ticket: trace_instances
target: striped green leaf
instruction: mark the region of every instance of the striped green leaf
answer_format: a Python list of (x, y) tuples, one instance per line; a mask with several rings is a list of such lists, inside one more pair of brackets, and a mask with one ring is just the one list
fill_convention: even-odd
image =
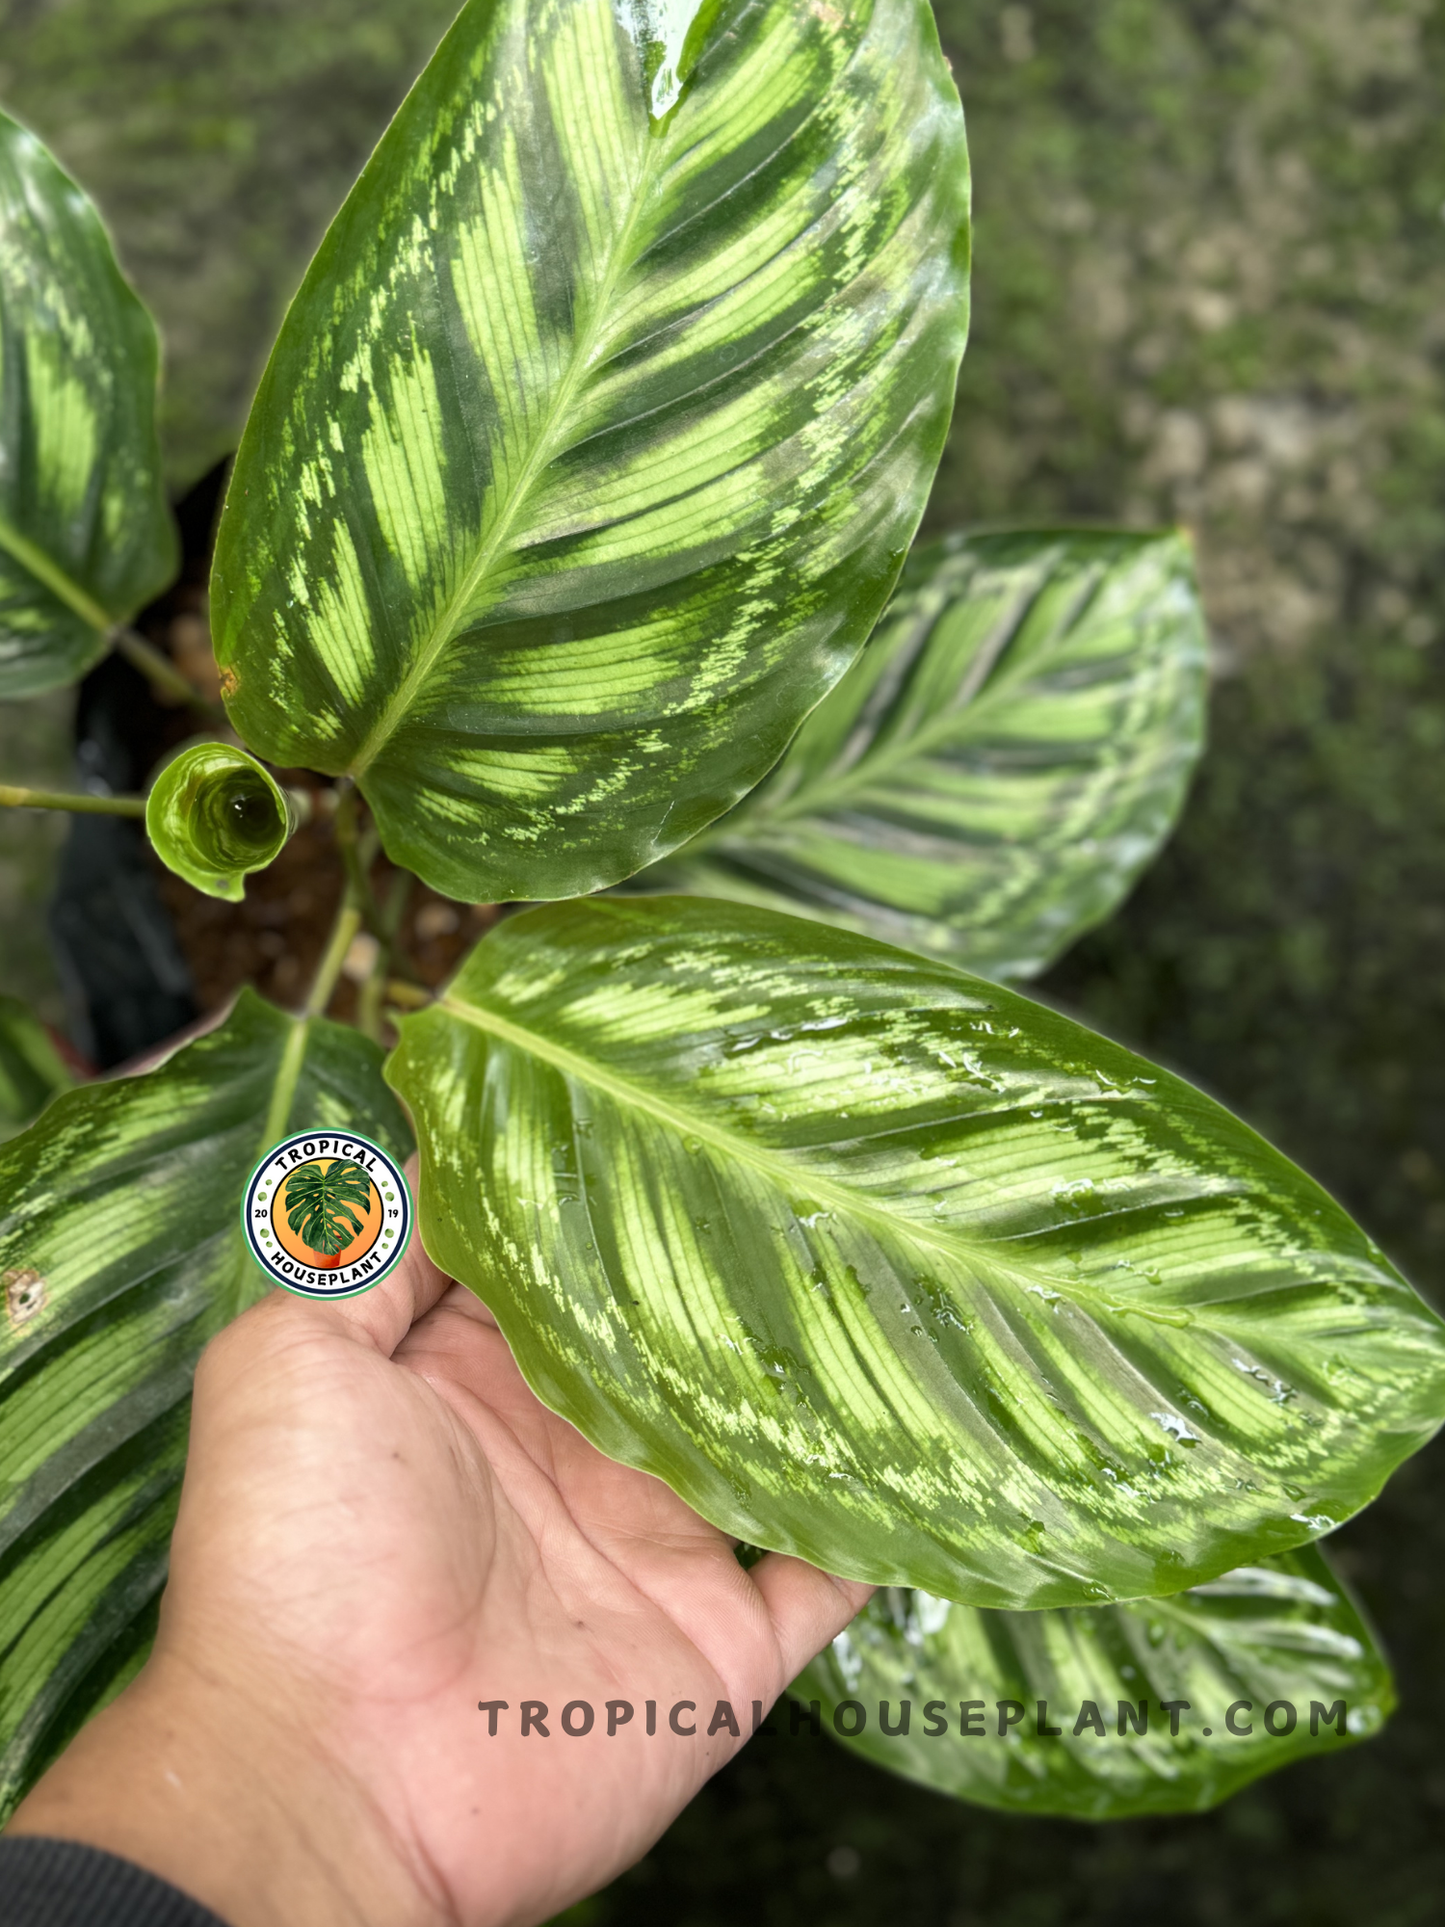
[(440, 1002), (407, 1020), (387, 1074), (409, 1103), (423, 1150), (419, 1222), (430, 1255), (489, 1302), (535, 1392), (612, 1457), (656, 1473), (713, 1521), (750, 1543), (795, 1552), (836, 1573), (995, 1607), (1043, 1607), (1174, 1591), (1320, 1535), (1361, 1506), (1445, 1417), (1445, 1328), (1321, 1189), (1207, 1097), (1056, 1013), (957, 970), (817, 923), (705, 899), (603, 899), (535, 910), (503, 923), (476, 948)]
[(105, 652), (108, 634), (168, 584), (177, 566), (177, 540), (164, 496), (154, 422), (158, 353), (155, 326), (121, 275), (94, 207), (29, 131), (0, 113), (0, 699), (29, 696), (75, 679)]
[(253, 1167), (270, 1144), (297, 1128), (347, 1124), (405, 1155), (410, 1141), (404, 1117), (379, 1076), (380, 1053), (356, 1032), (336, 1025), (285, 1016), (247, 990), (226, 1022), (145, 1075), (86, 1086), (56, 1101), (30, 1130), (0, 1151), (0, 1275), (6, 1301), (0, 1335), (0, 1664), (0, 1817), (80, 1724), (121, 1686), (148, 1649), (184, 1463), (190, 1379), (205, 1341), (266, 1288), (240, 1237), (240, 1200)]
[(0, 1139), (11, 1137), (26, 1126), (54, 1096), (71, 1087), (74, 1080), (46, 1029), (22, 1001), (0, 994)]
[(636, 880), (637, 887), (707, 893), (811, 915), (1008, 979), (1034, 975), (1118, 906), (1172, 829), (1204, 741), (1207, 647), (1189, 547), (1180, 536), (1050, 531), (954, 536), (915, 551), (877, 634), (853, 668), (811, 716), (770, 779), (672, 859)]
[(165, 865), (205, 894), (232, 902), (243, 900), (245, 876), (272, 864), (298, 825), (297, 809), (267, 770), (244, 750), (222, 742), (203, 741), (185, 747), (160, 771), (147, 797), (145, 819), (148, 836)]
[(758, 781), (871, 632), (911, 540), (943, 442), (967, 323), (968, 177), (961, 111), (923, 0), (470, 0), (332, 226), (284, 326), (244, 436), (220, 530), (212, 599), (230, 714), (245, 739), (271, 762), (357, 776), (392, 856), (456, 899), (554, 898), (618, 881), (692, 836)]
[(990, 1612), (894, 1588), (879, 1593), (851, 1627), (806, 1670), (791, 1690), (801, 1699), (813, 1699), (845, 1744), (877, 1764), (939, 1792), (1003, 1810), (1097, 1820), (1208, 1810), (1263, 1773), (1377, 1733), (1396, 1703), (1390, 1668), (1358, 1606), (1317, 1549), (1308, 1547), (1235, 1571), (1187, 1593), (1125, 1605), (1034, 1613)]

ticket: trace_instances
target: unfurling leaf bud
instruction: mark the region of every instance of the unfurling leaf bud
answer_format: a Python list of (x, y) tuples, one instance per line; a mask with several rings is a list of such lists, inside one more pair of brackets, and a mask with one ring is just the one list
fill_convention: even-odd
[(299, 824), (299, 815), (293, 802), (257, 760), (238, 747), (207, 741), (185, 747), (159, 774), (147, 798), (146, 825), (151, 841), (167, 867), (207, 895), (235, 902), (243, 897), (245, 875), (269, 866)]

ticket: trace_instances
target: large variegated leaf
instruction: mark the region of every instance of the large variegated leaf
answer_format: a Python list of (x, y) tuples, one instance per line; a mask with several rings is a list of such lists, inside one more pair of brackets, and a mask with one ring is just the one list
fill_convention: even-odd
[(1204, 740), (1207, 648), (1189, 548), (1182, 537), (1052, 531), (951, 537), (915, 552), (880, 628), (852, 670), (813, 713), (769, 780), (667, 863), (635, 880), (638, 887), (704, 892), (812, 915), (1006, 979), (1034, 975), (1119, 904), (1173, 827)]
[(239, 1217), (245, 1182), (266, 1148), (289, 1131), (345, 1123), (405, 1155), (410, 1133), (380, 1075), (378, 1051), (356, 1032), (323, 1021), (291, 1019), (245, 990), (227, 1021), (146, 1075), (87, 1086), (55, 1101), (31, 1129), (0, 1151), (0, 1270), (6, 1304), (0, 1333), (0, 1805), (2, 1816), (77, 1725), (118, 1689), (148, 1648), (183, 1471), (191, 1374), (205, 1340), (267, 1288), (241, 1240)]
[(967, 319), (968, 176), (961, 112), (923, 0), (471, 0), (394, 123), (324, 243), (285, 324), (243, 439), (220, 532), (212, 601), (230, 713), (249, 744), (273, 762), (357, 776), (391, 855), (455, 898), (557, 898), (618, 880), (685, 841), (755, 784), (870, 633), (911, 540), (943, 441)]
[(812, 1697), (845, 1744), (884, 1768), (961, 1799), (1014, 1811), (1098, 1820), (1209, 1809), (1260, 1775), (1303, 1757), (1315, 1757), (1376, 1733), (1396, 1703), (1388, 1664), (1354, 1601), (1317, 1549), (1308, 1546), (1175, 1596), (1093, 1609), (1008, 1614), (946, 1603), (924, 1594), (889, 1588), (806, 1670), (791, 1690), (804, 1701)]
[(158, 351), (154, 325), (118, 269), (94, 207), (30, 133), (0, 113), (0, 698), (29, 696), (75, 679), (105, 651), (108, 632), (166, 586), (177, 566), (176, 538), (162, 489), (154, 417)]
[(705, 899), (605, 899), (535, 910), (503, 924), (478, 946), (439, 1004), (407, 1020), (388, 1074), (409, 1102), (423, 1148), (419, 1224), (432, 1257), (487, 1298), (536, 1393), (613, 1457), (649, 1469), (740, 1539), (797, 1553), (834, 1572), (992, 1606), (1052, 1606), (1173, 1591), (1324, 1533), (1366, 1501), (1445, 1416), (1445, 1328), (1320, 1188), (1207, 1097), (1072, 1021), (954, 969), (817, 923)]

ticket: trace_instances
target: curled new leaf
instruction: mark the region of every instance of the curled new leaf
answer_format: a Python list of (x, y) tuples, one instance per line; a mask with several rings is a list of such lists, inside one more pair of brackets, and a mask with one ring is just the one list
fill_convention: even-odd
[(121, 275), (94, 207), (32, 134), (0, 113), (0, 698), (27, 697), (77, 678), (105, 651), (109, 629), (127, 620), (173, 577), (177, 559), (176, 537), (163, 492), (154, 419), (158, 350), (153, 322)]
[(29, 1130), (0, 1151), (0, 1465), (0, 1821), (80, 1723), (119, 1688), (149, 1647), (184, 1464), (191, 1376), (205, 1341), (268, 1288), (241, 1238), (240, 1203), (255, 1162), (288, 1131), (339, 1125), (362, 1129), (400, 1158), (411, 1148), (405, 1119), (380, 1078), (378, 1049), (348, 1027), (286, 1016), (245, 989), (227, 1021), (144, 1075), (91, 1084), (56, 1100)]
[(1034, 975), (1117, 906), (1173, 828), (1204, 739), (1207, 646), (1188, 545), (1180, 536), (1066, 531), (957, 536), (918, 549), (865, 653), (809, 719), (771, 776), (730, 814), (634, 886), (724, 896), (808, 914), (1008, 979)]
[(912, 539), (944, 440), (966, 328), (969, 182), (962, 114), (926, 0), (469, 0), (348, 199), (291, 307), (245, 431), (218, 536), (212, 604), (232, 721), (267, 760), (356, 777), (391, 855), (448, 895), (467, 900), (564, 897), (618, 881), (680, 845), (755, 784), (870, 634)]
[(238, 747), (203, 741), (184, 749), (158, 774), (147, 799), (145, 825), (154, 847), (166, 866), (207, 895), (237, 902), (244, 896), (244, 876), (273, 862), (297, 826), (297, 813), (290, 799), (258, 761)]
[(738, 1539), (799, 1554), (829, 1571), (995, 1607), (1041, 1607), (1172, 1592), (1323, 1534), (1366, 1502), (1445, 1416), (1445, 1328), (1327, 1194), (1217, 1104), (1164, 1071), (1013, 992), (827, 925), (713, 900), (606, 898), (526, 912), (485, 938), (439, 1003), (407, 1020), (388, 1074), (409, 1102), (423, 1148), (418, 1222), (432, 1258), (487, 1299), (536, 1393), (612, 1457), (652, 1471)]
[(1267, 1771), (1377, 1733), (1396, 1702), (1389, 1667), (1360, 1611), (1319, 1550), (1308, 1546), (1180, 1594), (1109, 1607), (1024, 1614), (979, 1610), (896, 1589), (880, 1592), (848, 1630), (808, 1667), (792, 1689), (799, 1698), (817, 1697), (835, 1732), (871, 1761), (939, 1792), (1005, 1810), (1097, 1820), (1208, 1809)]

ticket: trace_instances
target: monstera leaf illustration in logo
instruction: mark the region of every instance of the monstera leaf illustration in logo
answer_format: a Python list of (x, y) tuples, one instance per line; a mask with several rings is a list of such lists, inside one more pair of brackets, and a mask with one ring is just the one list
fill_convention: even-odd
[(332, 1262), (365, 1228), (356, 1211), (366, 1214), (371, 1205), (371, 1183), (366, 1171), (350, 1160), (333, 1160), (327, 1167), (315, 1162), (299, 1165), (287, 1182), (286, 1205), (289, 1227), (311, 1251)]

